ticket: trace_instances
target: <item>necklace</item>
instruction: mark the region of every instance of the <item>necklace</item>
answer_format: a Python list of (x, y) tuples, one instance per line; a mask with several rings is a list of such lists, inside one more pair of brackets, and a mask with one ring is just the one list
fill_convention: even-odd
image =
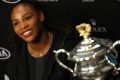
[(28, 44), (27, 47), (28, 45), (28, 51), (30, 52), (30, 56), (31, 54), (32, 56), (37, 58), (38, 57), (42, 57), (46, 54), (47, 54), (48, 51), (51, 45), (53, 37), (53, 34), (49, 32), (48, 35), (48, 41), (44, 49), (43, 50), (39, 50), (39, 52), (34, 49)]

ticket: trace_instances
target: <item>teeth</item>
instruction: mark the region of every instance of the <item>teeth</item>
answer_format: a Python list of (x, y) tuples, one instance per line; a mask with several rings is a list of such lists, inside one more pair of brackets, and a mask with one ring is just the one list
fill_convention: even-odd
[(24, 36), (29, 36), (31, 34), (32, 30), (29, 30), (23, 33)]

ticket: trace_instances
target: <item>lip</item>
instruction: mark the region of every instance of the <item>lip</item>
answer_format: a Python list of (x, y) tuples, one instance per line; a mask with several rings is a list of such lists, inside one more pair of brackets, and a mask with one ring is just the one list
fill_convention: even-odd
[(33, 30), (32, 29), (28, 29), (30, 30), (27, 30), (23, 32), (22, 31), (22, 35), (25, 37), (28, 37), (32, 35)]

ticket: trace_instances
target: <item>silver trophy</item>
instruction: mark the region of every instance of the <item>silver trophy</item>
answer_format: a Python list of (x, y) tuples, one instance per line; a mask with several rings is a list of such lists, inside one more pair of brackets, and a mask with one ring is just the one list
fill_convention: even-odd
[[(91, 29), (91, 28), (90, 24), (83, 23), (77, 26), (76, 27), (77, 30), (83, 38), (83, 40), (78, 43), (74, 49), (69, 52), (64, 49), (54, 50), (55, 55), (56, 59), (56, 60), (59, 64), (59, 65), (68, 70), (72, 73), (73, 73), (73, 76), (78, 76), (84, 80), (104, 80), (105, 77), (109, 74), (110, 70), (113, 70), (114, 73), (117, 73), (120, 68), (115, 65), (119, 65), (118, 64), (117, 58), (118, 54), (115, 48), (116, 45), (120, 44), (120, 40), (118, 40), (113, 43), (111, 40), (107, 39), (98, 38), (94, 37), (90, 37)], [(74, 62), (75, 64), (73, 69), (67, 66), (61, 62), (58, 56), (61, 54), (66, 54), (67, 56), (67, 60)]]

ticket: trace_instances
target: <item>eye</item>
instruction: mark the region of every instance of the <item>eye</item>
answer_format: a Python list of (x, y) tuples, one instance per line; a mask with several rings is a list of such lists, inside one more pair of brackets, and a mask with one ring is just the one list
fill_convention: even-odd
[(13, 22), (13, 25), (16, 26), (18, 25), (18, 22)]
[(30, 20), (32, 16), (26, 16), (25, 19), (29, 20), (29, 18)]

